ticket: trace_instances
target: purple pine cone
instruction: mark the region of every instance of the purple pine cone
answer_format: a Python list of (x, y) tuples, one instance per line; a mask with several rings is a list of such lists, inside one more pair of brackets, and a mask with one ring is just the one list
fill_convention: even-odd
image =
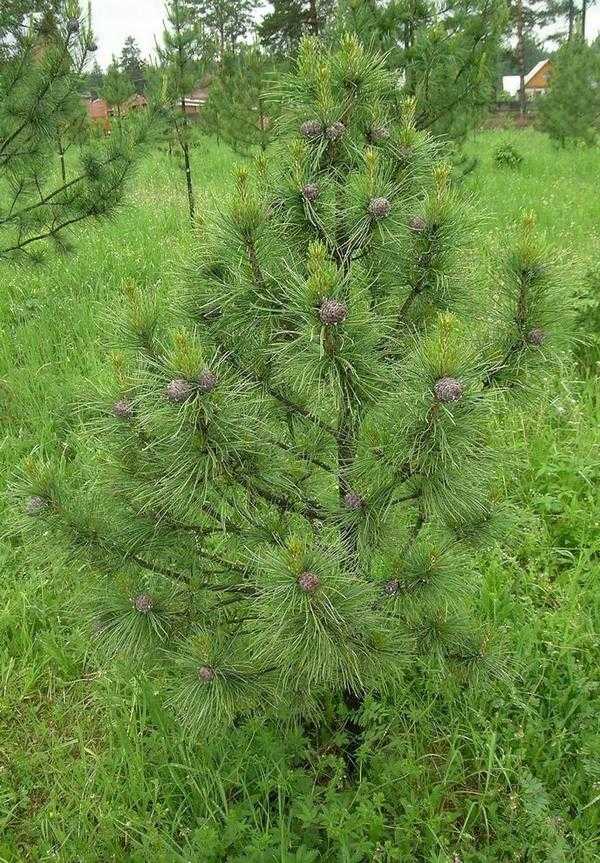
[(347, 508), (355, 511), (359, 511), (363, 508), (365, 503), (362, 497), (359, 496), (356, 492), (352, 491), (348, 491), (344, 497), (344, 503)]
[(217, 384), (217, 377), (213, 372), (208, 369), (204, 369), (198, 377), (196, 385), (197, 390), (202, 393), (207, 393), (213, 391)]
[(378, 220), (386, 218), (391, 213), (391, 203), (387, 198), (383, 197), (372, 198), (369, 203), (368, 210), (373, 219)]
[(327, 138), (332, 141), (338, 140), (346, 131), (346, 126), (341, 121), (337, 121), (332, 124), (328, 126), (325, 132)]
[(393, 579), (386, 582), (383, 587), (383, 591), (385, 595), (391, 596), (396, 594), (399, 592), (400, 584), (398, 579)]
[(416, 233), (421, 233), (425, 231), (427, 227), (427, 223), (422, 217), (417, 215), (412, 218), (409, 223), (409, 226), (412, 231)]
[(347, 318), (348, 313), (348, 309), (345, 303), (339, 301), (334, 299), (324, 299), (319, 310), (319, 316), (323, 324), (328, 325), (333, 325), (341, 323)]
[(67, 32), (70, 34), (74, 34), (79, 32), (80, 28), (80, 23), (77, 17), (70, 17), (67, 22)]
[(28, 499), (25, 508), (26, 515), (35, 516), (39, 514), (48, 507), (48, 502), (45, 498), (35, 495)]
[(301, 191), (303, 196), (307, 201), (312, 203), (318, 198), (319, 194), (319, 189), (317, 185), (313, 183), (308, 183), (303, 187)]
[(464, 390), (463, 384), (457, 379), (450, 377), (444, 377), (435, 382), (434, 388), (435, 398), (440, 402), (445, 403), (456, 401), (462, 397)]
[(132, 602), (135, 610), (142, 614), (147, 614), (154, 608), (154, 599), (149, 593), (141, 593), (133, 598)]
[(184, 379), (174, 379), (166, 386), (166, 396), (171, 402), (179, 404), (183, 403), (192, 398), (195, 393), (195, 388), (192, 383)]
[(133, 405), (126, 399), (121, 399), (114, 403), (112, 410), (115, 417), (119, 419), (127, 421), (132, 419), (134, 415)]
[(324, 132), (323, 125), (317, 120), (310, 120), (303, 123), (300, 127), (300, 131), (303, 137), (309, 140), (315, 139), (321, 136)]
[(376, 125), (371, 128), (369, 134), (370, 141), (374, 143), (380, 142), (386, 140), (390, 137), (390, 133), (388, 129), (384, 126)]
[(320, 584), (320, 579), (316, 574), (309, 571), (303, 571), (297, 579), (297, 584), (302, 591), (313, 594)]
[(204, 665), (199, 667), (197, 672), (199, 680), (204, 684), (207, 684), (213, 681), (215, 677), (215, 672), (210, 666)]
[(546, 334), (542, 328), (536, 327), (531, 330), (527, 335), (527, 341), (530, 345), (538, 347), (542, 345), (546, 337)]

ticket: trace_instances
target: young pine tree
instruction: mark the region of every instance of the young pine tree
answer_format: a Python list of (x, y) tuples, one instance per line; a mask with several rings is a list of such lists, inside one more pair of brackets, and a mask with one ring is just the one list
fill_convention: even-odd
[(582, 38), (576, 38), (563, 44), (553, 59), (549, 91), (540, 102), (539, 113), (539, 125), (558, 145), (563, 146), (569, 142), (580, 142), (590, 145), (597, 143), (600, 132), (600, 41), (596, 41), (593, 45), (588, 45)]
[(237, 152), (246, 152), (256, 145), (265, 151), (273, 136), (277, 106), (272, 103), (268, 105), (265, 96), (275, 68), (274, 62), (257, 47), (248, 47), (233, 55), (226, 55), (220, 64), (218, 75), (212, 80), (207, 105), (203, 108), (200, 119), (203, 127), (227, 143)]
[(558, 325), (565, 317), (561, 287), (529, 216), (493, 285), (473, 265), (479, 236), (429, 134), (415, 130), (412, 102), (395, 117), (395, 82), (382, 57), (366, 53), (353, 37), (329, 55), (313, 38), (302, 42), (296, 72), (284, 81), (278, 97), (286, 108), (279, 125), (279, 150), (252, 170), (239, 168), (231, 194), (219, 191), (206, 215), (185, 286), (171, 298), (128, 287), (129, 311), (116, 330), (117, 355), (101, 370), (91, 432), (82, 442), (79, 460), (27, 464), (13, 492), (19, 523), (44, 542), (53, 534), (60, 549), (71, 547), (103, 573), (85, 600), (99, 648), (148, 662), (165, 697), (189, 726), (205, 735), (250, 710), (281, 717), (296, 711), (318, 717), (322, 699), (343, 696), (351, 706), (367, 692), (395, 691), (406, 663), (433, 660), (468, 668), (492, 667), (490, 638), (474, 622), (469, 598), (479, 585), (473, 554), (505, 530), (501, 500), (503, 456), (495, 451), (496, 424), (509, 408), (511, 396), (547, 372), (562, 342)]
[(111, 64), (109, 65), (103, 82), (102, 95), (108, 105), (112, 110), (119, 122), (124, 113), (124, 106), (128, 99), (135, 94), (135, 90), (134, 85), (129, 77), (121, 68), (118, 60), (113, 56)]
[(164, 91), (163, 95), (167, 108), (167, 123), (171, 133), (182, 153), (188, 198), (190, 216), (193, 220), (195, 209), (195, 198), (190, 156), (191, 125), (186, 105), (186, 99), (198, 83), (205, 72), (211, 55), (210, 44), (196, 15), (182, 0), (168, 0), (166, 7), (168, 28), (164, 31), (162, 44), (157, 46), (163, 74)]
[(47, 10), (40, 18), (34, 17), (27, 29), (21, 19), (12, 25), (6, 40), (0, 47), (0, 256), (36, 259), (41, 255), (40, 241), (47, 240), (64, 250), (68, 245), (68, 230), (83, 221), (110, 215), (122, 199), (125, 182), (133, 166), (142, 129), (133, 137), (116, 136), (103, 146), (82, 147), (67, 182), (64, 154), (71, 144), (81, 144), (82, 109), (80, 91), (82, 70), (95, 47), (91, 30), (78, 18), (78, 4), (69, 3), (66, 17)]

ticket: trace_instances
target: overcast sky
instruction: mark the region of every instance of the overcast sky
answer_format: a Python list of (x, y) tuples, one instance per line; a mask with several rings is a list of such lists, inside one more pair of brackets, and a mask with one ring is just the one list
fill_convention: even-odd
[[(125, 38), (129, 35), (135, 36), (144, 56), (148, 56), (154, 49), (155, 36), (159, 38), (163, 28), (164, 8), (163, 0), (92, 0), (93, 25), (98, 44), (97, 59), (103, 67), (110, 62), (112, 54), (119, 55)], [(590, 37), (597, 35), (600, 30), (600, 8), (588, 9), (588, 32)]]

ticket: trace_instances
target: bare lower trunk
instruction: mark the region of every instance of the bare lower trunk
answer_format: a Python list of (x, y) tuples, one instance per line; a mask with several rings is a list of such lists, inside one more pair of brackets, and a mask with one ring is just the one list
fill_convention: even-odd
[(522, 0), (517, 0), (516, 9), (517, 48), (517, 59), (519, 70), (520, 81), (519, 92), (519, 97), (520, 115), (526, 114), (527, 110), (525, 87), (525, 74), (524, 33), (523, 4)]

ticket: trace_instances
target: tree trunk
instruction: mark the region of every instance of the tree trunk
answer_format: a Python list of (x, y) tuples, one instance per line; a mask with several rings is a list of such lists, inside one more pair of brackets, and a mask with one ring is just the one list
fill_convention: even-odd
[(581, 17), (581, 37), (585, 43), (586, 37), (586, 29), (587, 7), (587, 0), (582, 0)]
[(516, 50), (520, 81), (519, 92), (519, 98), (520, 114), (525, 116), (527, 109), (525, 87), (525, 77), (526, 73), (525, 66), (524, 41), (524, 28), (523, 5), (523, 0), (517, 0), (515, 9), (516, 17), (517, 43), (517, 48)]
[(317, 0), (309, 0), (309, 25), (312, 35), (317, 36), (319, 35), (320, 28), (319, 27), (319, 19), (317, 7)]
[(190, 218), (193, 222), (195, 210), (195, 204), (191, 168), (189, 154), (189, 145), (185, 135), (188, 120), (187, 119), (185, 98), (181, 98), (181, 108), (183, 117), (184, 135), (180, 137), (180, 142), (183, 154), (189, 206)]
[(573, 36), (574, 29), (575, 9), (574, 4), (574, 0), (569, 0), (568, 11), (568, 40), (571, 41)]
[(61, 168), (61, 173), (63, 185), (66, 184), (66, 174), (65, 153), (60, 136), (59, 135), (58, 142), (59, 152)]

